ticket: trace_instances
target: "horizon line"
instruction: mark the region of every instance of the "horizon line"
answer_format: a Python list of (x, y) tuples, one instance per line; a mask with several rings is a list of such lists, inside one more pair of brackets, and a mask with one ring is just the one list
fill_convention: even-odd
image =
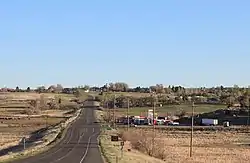
[[(162, 84), (164, 88), (172, 87), (172, 86), (176, 87), (180, 86), (184, 88), (190, 89), (201, 88), (217, 88), (223, 86), (221, 87), (228, 88), (234, 88), (236, 85), (239, 88), (250, 88), (250, 85), (247, 86), (234, 84), (230, 86), (226, 85), (222, 85), (208, 86), (195, 86), (197, 87), (184, 85), (177, 84), (173, 85), (173, 84), (166, 85)], [(21, 86), (9, 87), (5, 85), (2, 88), (1, 86), (1, 90), (3, 88), (16, 89), (14, 88), (19, 87), (21, 89), (27, 89), (29, 87), (32, 89), (36, 89), (36, 88), (44, 86), (46, 88), (47, 88), (54, 85), (55, 86), (58, 84), (43, 84), (45, 85), (39, 84), (36, 86), (30, 86), (25, 87)], [(75, 86), (77, 85), (72, 86), (60, 84), (64, 88), (78, 88), (82, 86), (97, 87), (102, 87), (107, 84), (110, 84), (108, 83), (104, 84), (101, 84), (103, 85), (97, 84), (92, 84), (94, 85), (86, 84), (82, 84)], [(157, 84), (147, 86), (141, 85), (133, 86), (135, 85), (130, 85), (124, 82), (113, 82), (116, 83), (124, 83), (128, 85), (128, 88), (134, 88), (138, 87), (145, 88), (149, 88), (151, 86), (156, 86)]]

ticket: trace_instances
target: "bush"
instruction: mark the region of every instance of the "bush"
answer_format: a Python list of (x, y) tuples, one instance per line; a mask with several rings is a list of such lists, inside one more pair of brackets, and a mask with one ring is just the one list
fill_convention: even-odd
[(135, 132), (130, 131), (130, 132), (125, 131), (121, 131), (118, 135), (122, 140), (126, 141), (130, 141), (132, 148), (147, 154), (150, 156), (151, 156), (164, 160), (166, 157), (166, 153), (163, 141), (154, 137), (154, 133), (152, 132), (144, 133), (146, 132), (141, 133)]
[(105, 122), (109, 122), (108, 123), (113, 121), (113, 119), (111, 115), (105, 114), (103, 115), (103, 119)]
[(60, 108), (59, 104), (54, 101), (50, 101), (52, 102), (48, 102), (48, 104), (47, 104), (49, 109), (55, 109), (56, 110)]
[(71, 102), (66, 104), (61, 104), (60, 107), (61, 110), (69, 110), (73, 109), (74, 110), (78, 110), (79, 109), (79, 105), (77, 103)]
[(176, 117), (177, 116), (180, 118), (185, 117), (183, 116), (187, 115), (186, 111), (182, 109), (181, 109), (176, 113)]

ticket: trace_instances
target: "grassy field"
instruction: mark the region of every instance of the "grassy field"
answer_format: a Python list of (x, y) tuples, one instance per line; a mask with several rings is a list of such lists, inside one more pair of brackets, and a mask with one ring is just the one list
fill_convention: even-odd
[(6, 110), (10, 110), (21, 109), (29, 107), (28, 101), (33, 100), (40, 99), (42, 96), (44, 100), (57, 99), (61, 98), (62, 105), (64, 103), (68, 103), (70, 100), (75, 98), (75, 96), (70, 94), (62, 94), (44, 93), (40, 93), (42, 94), (36, 93), (18, 92), (15, 92), (11, 93), (0, 93), (0, 111), (6, 109)]
[(33, 132), (46, 127), (46, 126), (55, 125), (59, 123), (64, 120), (66, 119), (64, 118), (47, 118), (49, 119), (41, 118), (30, 118), (30, 119), (10, 120), (1, 120), (0, 129), (0, 149), (6, 148), (10, 146), (14, 145), (18, 143), (22, 137), (30, 135)]
[[(162, 160), (151, 157), (138, 151), (133, 149), (132, 152), (130, 152), (128, 151), (129, 145), (126, 143), (125, 143), (123, 151), (123, 153), (121, 153), (121, 150), (120, 141), (116, 142), (112, 142), (110, 139), (111, 135), (117, 135), (117, 131), (115, 130), (107, 130), (104, 128), (103, 127), (100, 135), (98, 139), (99, 141), (100, 146), (100, 150), (102, 153), (105, 159), (105, 162), (110, 163), (117, 163), (115, 162), (124, 163), (150, 163), (163, 163), (163, 161)], [(95, 110), (95, 115), (98, 122), (103, 123), (104, 123), (104, 119), (103, 118), (104, 112), (97, 110)]]
[(146, 97), (151, 95), (150, 93), (146, 93), (134, 92), (104, 92), (103, 95), (98, 95), (101, 93), (97, 92), (85, 92), (82, 90), (80, 90), (81, 97), (79, 98), (83, 100), (84, 100), (88, 98), (89, 96), (93, 96), (100, 97), (102, 100), (102, 98), (108, 100), (112, 100), (116, 95), (116, 98), (120, 96), (127, 96), (140, 98), (138, 97)]
[(22, 100), (29, 99), (34, 99), (38, 98), (42, 95), (43, 95), (47, 98), (55, 98), (53, 97), (58, 96), (62, 98), (62, 99), (66, 99), (74, 97), (74, 95), (70, 94), (64, 94), (48, 93), (42, 93), (38, 94), (40, 93), (29, 92), (31, 93), (27, 92), (1, 92), (0, 95), (0, 100), (3, 99), (10, 99), (19, 100), (20, 98), (20, 100), (24, 99)]
[[(245, 163), (249, 162), (250, 158), (250, 137), (249, 133), (229, 132), (200, 132), (195, 132), (193, 142), (193, 158), (189, 158), (190, 132), (182, 131), (176, 131), (160, 132), (156, 131), (154, 142), (156, 151), (154, 149), (152, 155), (161, 159), (167, 162), (171, 162), (175, 163), (180, 162), (200, 163), (211, 162), (215, 163), (230, 162), (230, 163), (237, 162)], [(150, 131), (136, 129), (136, 130), (131, 129), (127, 134), (123, 133), (125, 139), (131, 142), (132, 146), (137, 149), (146, 154), (151, 148), (154, 134)]]
[[(237, 162), (248, 163), (250, 159), (250, 132), (216, 131), (195, 131), (193, 141), (193, 158), (189, 158), (190, 132), (186, 131), (173, 130), (169, 131), (163, 130), (156, 130), (154, 135), (152, 130), (134, 128), (130, 128), (128, 132), (124, 129), (119, 129), (119, 131), (113, 130), (108, 130), (103, 127), (102, 133), (99, 139), (101, 143), (101, 149), (106, 158), (110, 162), (115, 162), (118, 158), (118, 162), (125, 163), (125, 162), (138, 163), (146, 162), (151, 163), (164, 163), (162, 162), (180, 163), (184, 162), (191, 163), (205, 163), (209, 162), (218, 163), (225, 163), (223, 162), (232, 163)], [(125, 141), (125, 145), (123, 149), (123, 156), (121, 153), (120, 147), (120, 142), (111, 142), (110, 136), (118, 134)], [(97, 110), (96, 115), (101, 119), (103, 112)]]
[[(161, 107), (156, 107), (156, 108), (155, 112), (159, 115), (164, 116), (171, 114), (175, 114), (177, 112), (181, 110), (184, 110), (188, 115), (191, 114), (192, 110), (192, 109), (191, 105), (188, 105), (182, 104), (180, 105), (169, 105)], [(195, 109), (195, 114), (201, 113), (214, 111), (220, 109), (222, 109), (226, 107), (225, 105), (217, 105), (199, 104), (201, 105), (196, 105), (194, 111)], [(152, 107), (139, 107), (137, 108), (130, 108), (129, 111), (129, 115), (140, 115), (144, 116), (148, 114), (147, 113), (148, 109), (152, 109)], [(116, 109), (115, 111), (117, 115), (121, 115), (122, 116), (127, 115), (127, 109), (125, 108), (119, 108), (121, 109)]]
[(128, 151), (129, 145), (126, 143), (124, 147), (123, 153), (121, 153), (121, 149), (120, 142), (111, 142), (110, 139), (111, 135), (114, 135), (115, 133), (116, 132), (108, 131), (103, 131), (100, 136), (99, 139), (99, 141), (101, 145), (101, 150), (107, 162), (112, 163), (117, 163), (115, 162), (124, 163), (161, 163), (165, 162), (161, 160), (156, 158), (151, 157), (136, 150), (132, 149), (132, 153)]
[[(101, 149), (106, 158), (110, 162), (116, 162), (116, 158), (120, 162), (143, 163), (141, 162), (155, 163), (153, 162), (160, 163), (166, 162), (177, 163), (187, 162), (188, 163), (205, 163), (209, 162), (216, 163), (236, 163), (234, 162), (248, 163), (250, 159), (250, 133), (245, 131), (194, 131), (192, 158), (189, 157), (190, 137), (190, 131), (170, 130), (155, 130), (155, 135), (152, 130), (136, 128), (130, 128), (128, 132), (126, 129), (110, 130), (103, 128), (102, 133), (99, 139), (101, 143)], [(125, 142), (124, 150), (122, 156), (120, 142), (111, 142), (110, 136), (118, 134)], [(96, 111), (96, 115), (101, 122), (105, 112), (101, 111)]]
[[(27, 136), (36, 131), (43, 128), (60, 123), (66, 119), (66, 115), (64, 115), (67, 111), (73, 111), (71, 110), (43, 110), (35, 116), (43, 115), (47, 115), (52, 116), (47, 118), (45, 116), (37, 117), (32, 117), (32, 115), (27, 116), (24, 112), (24, 110), (28, 109), (30, 106), (28, 102), (29, 100), (40, 99), (41, 96), (43, 96), (45, 100), (61, 98), (62, 100), (62, 104), (68, 103), (72, 98), (76, 98), (73, 95), (61, 94), (44, 93), (40, 94), (36, 93), (28, 93), (17, 92), (13, 93), (0, 93), (0, 114), (2, 119), (0, 119), (0, 143), (1, 149), (5, 148), (12, 145), (15, 145), (22, 137)], [(13, 118), (17, 115), (21, 117), (19, 119)], [(4, 117), (14, 117), (11, 119), (4, 119)], [(56, 117), (61, 115), (61, 118)]]
[(121, 96), (125, 96), (138, 97), (146, 97), (152, 95), (150, 93), (146, 93), (134, 92), (116, 92), (108, 93), (104, 92), (103, 96), (106, 97), (104, 96), (112, 98), (115, 96), (117, 97)]

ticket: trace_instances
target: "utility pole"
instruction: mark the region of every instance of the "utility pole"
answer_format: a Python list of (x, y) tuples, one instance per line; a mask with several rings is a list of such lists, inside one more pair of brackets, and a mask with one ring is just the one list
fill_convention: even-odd
[(106, 106), (107, 104), (108, 117), (108, 122), (110, 125), (111, 117), (111, 108), (109, 104), (109, 100), (107, 100)]
[(250, 97), (248, 95), (248, 114), (247, 125), (249, 128), (250, 115)]
[(113, 107), (113, 124), (114, 130), (116, 128), (115, 124), (116, 126), (116, 121), (115, 123), (116, 119), (115, 115), (116, 117), (115, 112), (115, 107), (116, 95), (114, 96)]
[(127, 103), (127, 131), (129, 131), (130, 122), (129, 113), (129, 98), (128, 96)]
[(103, 105), (106, 113), (107, 119), (108, 124), (109, 122), (109, 110), (108, 105), (107, 96), (105, 95), (104, 101)]
[(190, 157), (192, 157), (193, 149), (193, 133), (194, 119), (194, 102), (192, 102), (192, 111), (191, 124), (191, 132), (190, 145)]
[(23, 137), (23, 148), (25, 151), (26, 147), (26, 139), (27, 138)]
[(247, 127), (249, 127), (250, 117), (250, 86), (248, 86), (247, 92), (247, 96), (248, 100), (247, 98), (248, 102), (248, 107), (247, 105), (248, 109), (248, 114), (247, 123)]
[(154, 124), (155, 120), (155, 115), (156, 101), (156, 97), (154, 94), (153, 99), (153, 133), (152, 146), (153, 151), (154, 151), (155, 141), (155, 122)]
[(153, 110), (153, 128), (154, 130), (153, 131), (155, 132), (155, 122), (154, 124), (155, 118), (155, 110), (156, 104), (155, 99), (154, 97)]
[(46, 112), (46, 129), (48, 126), (48, 109)]

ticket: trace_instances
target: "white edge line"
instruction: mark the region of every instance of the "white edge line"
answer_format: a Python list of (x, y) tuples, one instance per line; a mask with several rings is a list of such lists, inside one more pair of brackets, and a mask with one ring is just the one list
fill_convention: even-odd
[(89, 137), (87, 147), (84, 154), (79, 163), (82, 163), (86, 156), (88, 152), (90, 143), (92, 137), (98, 134), (100, 132), (96, 132), (98, 133), (93, 134)]
[[(53, 152), (47, 154), (43, 156), (38, 158), (38, 160), (40, 160), (47, 157), (55, 154), (61, 150), (62, 150), (62, 146), (61, 148), (59, 148)], [(71, 128), (71, 130), (69, 140), (66, 141), (62, 141), (62, 145), (64, 143), (68, 144), (71, 139), (73, 134), (72, 134), (75, 129), (76, 128)]]
[[(62, 141), (62, 143), (64, 143), (68, 144), (69, 143), (71, 139), (73, 134), (71, 134), (75, 131), (75, 127), (73, 127), (71, 126), (79, 119), (82, 113), (82, 110), (81, 110), (77, 118), (75, 119), (70, 123), (69, 122), (68, 129), (65, 130), (69, 130), (70, 127), (72, 127), (71, 129), (69, 140), (65, 141)], [(38, 158), (38, 160), (40, 160), (47, 157), (55, 154), (61, 150), (62, 150), (62, 148), (58, 148), (57, 150), (48, 154)]]
[(51, 163), (57, 162), (63, 159), (69, 155), (75, 148), (79, 143), (81, 139), (84, 135), (84, 133), (82, 133), (79, 138), (77, 144), (75, 144), (73, 148), (65, 155), (64, 156), (57, 159), (49, 163)]

